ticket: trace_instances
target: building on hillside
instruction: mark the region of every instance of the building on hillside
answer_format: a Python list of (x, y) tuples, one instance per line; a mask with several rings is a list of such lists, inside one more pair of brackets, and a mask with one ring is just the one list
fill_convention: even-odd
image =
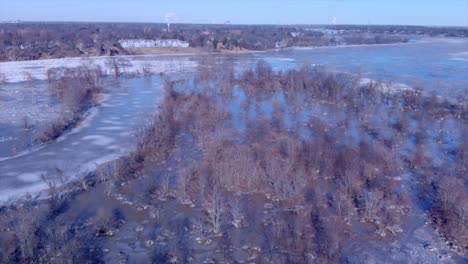
[(190, 47), (188, 42), (176, 39), (159, 39), (155, 40), (141, 39), (126, 39), (124, 40), (120, 40), (119, 43), (123, 48), (178, 48), (186, 48)]
[(278, 49), (286, 48), (288, 45), (286, 41), (280, 41), (275, 43), (275, 48)]

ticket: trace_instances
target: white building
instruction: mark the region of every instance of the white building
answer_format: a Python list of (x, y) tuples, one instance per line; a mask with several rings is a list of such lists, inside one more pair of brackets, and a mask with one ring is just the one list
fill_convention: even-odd
[(189, 43), (185, 41), (183, 41), (176, 39), (160, 39), (156, 40), (138, 39), (127, 39), (125, 40), (121, 40), (119, 41), (120, 45), (124, 48), (149, 48), (153, 47), (158, 48), (187, 48), (189, 47)]
[(302, 36), (304, 34), (301, 32), (291, 32), (291, 34), (290, 32), (291, 36), (295, 38), (299, 36)]
[(275, 48), (278, 49), (285, 48), (287, 47), (287, 43), (284, 41), (279, 41), (281, 42), (276, 42), (275, 44)]

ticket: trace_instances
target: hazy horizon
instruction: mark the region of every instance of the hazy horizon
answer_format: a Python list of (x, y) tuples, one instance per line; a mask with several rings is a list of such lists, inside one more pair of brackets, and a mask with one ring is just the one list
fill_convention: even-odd
[[(355, 26), (364, 26), (368, 25), (373, 26), (410, 26), (433, 27), (456, 28), (468, 28), (468, 25), (441, 25), (433, 24), (435, 25), (423, 24), (370, 24), (348, 23), (340, 23), (334, 24), (330, 23), (326, 24), (312, 23), (307, 24), (307, 23), (280, 24), (270, 23), (230, 23), (226, 25), (243, 25), (248, 26), (262, 25), (269, 26), (267, 25), (275, 26), (273, 25), (283, 26), (329, 26), (333, 25), (344, 26), (348, 25)], [(146, 24), (167, 24), (167, 22), (161, 21), (96, 21), (91, 21), (77, 20), (73, 21), (55, 20), (23, 20), (19, 19), (17, 20), (4, 20), (0, 21), (0, 23), (16, 22), (25, 23), (113, 23)], [(175, 22), (170, 25), (178, 25), (176, 24), (185, 25), (222, 25), (226, 23), (212, 23), (206, 22), (208, 23), (199, 22), (201, 23), (193, 22)]]
[(464, 27), (468, 26), (468, 1), (460, 0), (450, 0), (442, 2), (416, 0), (411, 2), (399, 0), (381, 2), (377, 3), (369, 0), (356, 0), (352, 1), (336, 0), (317, 0), (313, 1), (299, 0), (294, 0), (286, 2), (278, 0), (261, 0), (253, 1), (241, 0), (234, 2), (222, 3), (212, 0), (207, 0), (194, 2), (186, 0), (164, 1), (137, 0), (133, 1), (115, 0), (103, 0), (98, 2), (87, 0), (78, 1), (74, 0), (67, 1), (51, 0), (38, 1), (28, 0), (19, 0), (0, 3), (0, 21), (51, 22), (122, 22), (145, 23), (162, 23), (213, 24), (222, 24), (228, 21), (232, 24), (299, 25), (326, 25), (330, 24), (353, 25), (405, 25), (428, 26), (455, 26)]

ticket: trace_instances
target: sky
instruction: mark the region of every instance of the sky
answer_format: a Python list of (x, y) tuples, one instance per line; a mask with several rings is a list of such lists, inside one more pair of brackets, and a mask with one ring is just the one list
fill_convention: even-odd
[(0, 0), (0, 21), (20, 20), (25, 21), (96, 21), (123, 22), (164, 22), (168, 20), (172, 22), (187, 23), (222, 23), (229, 21), (234, 24), (331, 24), (335, 22), (339, 24), (393, 24), (451, 26), (468, 26), (468, 0), (321, 0), (234, 0), (228, 1), (214, 0), (60, 0)]

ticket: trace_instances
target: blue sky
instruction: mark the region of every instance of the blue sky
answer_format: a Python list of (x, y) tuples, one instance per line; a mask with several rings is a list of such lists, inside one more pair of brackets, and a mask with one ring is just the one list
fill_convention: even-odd
[(402, 24), (425, 25), (449, 25), (468, 26), (468, 0), (332, 0), (235, 0), (229, 1), (213, 0), (60, 0), (0, 0), (0, 21), (10, 20), (39, 21), (121, 21), (144, 22), (164, 22), (166, 16), (174, 21), (186, 23), (219, 23), (229, 20), (233, 23), (278, 24), (330, 24), (335, 16), (337, 24)]

